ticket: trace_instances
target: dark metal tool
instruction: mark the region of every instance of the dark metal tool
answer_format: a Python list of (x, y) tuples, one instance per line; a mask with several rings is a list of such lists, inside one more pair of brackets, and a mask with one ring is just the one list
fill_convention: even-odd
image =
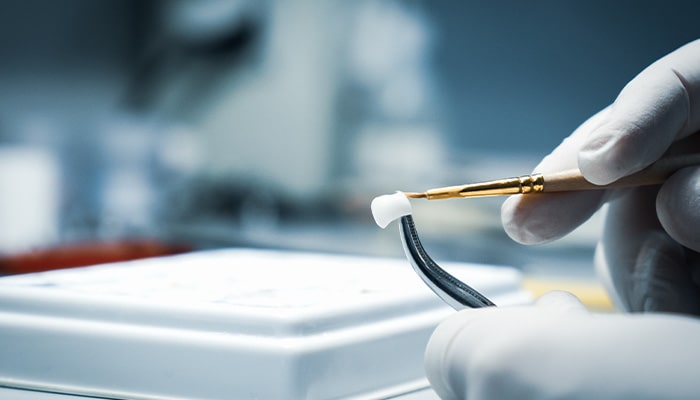
[(474, 289), (453, 276), (436, 264), (426, 252), (419, 239), (412, 216), (408, 214), (401, 217), (400, 230), (401, 239), (406, 256), (416, 272), (425, 283), (444, 301), (456, 310), (467, 308), (476, 308), (496, 305)]

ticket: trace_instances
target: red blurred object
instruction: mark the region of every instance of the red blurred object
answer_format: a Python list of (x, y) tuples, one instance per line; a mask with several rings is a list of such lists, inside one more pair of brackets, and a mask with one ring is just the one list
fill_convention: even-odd
[(172, 244), (150, 239), (143, 239), (139, 240), (126, 240), (103, 242), (85, 242), (58, 246), (44, 249), (40, 249), (18, 254), (0, 256), (0, 274), (19, 274), (107, 263), (183, 253), (193, 250), (188, 246), (180, 244)]

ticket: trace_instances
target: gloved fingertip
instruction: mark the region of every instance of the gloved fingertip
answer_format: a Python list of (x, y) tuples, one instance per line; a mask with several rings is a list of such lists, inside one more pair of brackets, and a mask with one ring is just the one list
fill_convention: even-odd
[(475, 314), (483, 309), (476, 310), (468, 309), (454, 314), (442, 322), (434, 331), (427, 344), (424, 356), (424, 366), (427, 378), (434, 391), (444, 400), (461, 398), (456, 394), (455, 378), (459, 384), (464, 378), (459, 368), (463, 364), (453, 365), (455, 359), (462, 360), (460, 351), (465, 351), (464, 348), (454, 348), (460, 334), (471, 326), (471, 321)]
[(567, 313), (588, 313), (588, 310), (578, 297), (571, 293), (566, 291), (551, 291), (541, 296), (535, 303), (536, 306)]
[(504, 230), (509, 237), (516, 242), (521, 244), (528, 245), (539, 244), (548, 241), (548, 238), (539, 234), (537, 229), (530, 229), (534, 219), (530, 217), (534, 210), (526, 204), (522, 204), (524, 200), (522, 196), (511, 196), (504, 201), (501, 210), (501, 221)]
[(544, 195), (516, 195), (509, 198), (504, 202), (501, 211), (501, 219), (505, 232), (515, 241), (523, 245), (543, 244), (562, 237), (569, 233), (588, 219), (600, 206), (604, 191), (594, 191), (584, 192), (552, 193)]
[(436, 348), (437, 346), (434, 341), (430, 341), (424, 356), (424, 367), (428, 381), (433, 390), (437, 393), (440, 398), (444, 400), (451, 399), (457, 399), (457, 397), (451, 389), (451, 385), (447, 381), (448, 374), (446, 374), (446, 369), (444, 357), (444, 352)]
[(521, 227), (522, 223), (519, 210), (519, 198), (512, 196), (506, 199), (502, 205), (501, 210), (501, 220), (504, 230), (509, 237), (515, 241), (522, 244), (527, 244), (523, 242), (528, 239), (523, 234)]
[(614, 137), (610, 135), (601, 137), (596, 137), (584, 145), (578, 153), (578, 166), (584, 177), (590, 182), (597, 185), (605, 185), (611, 183), (626, 175), (627, 169), (619, 159), (616, 154), (615, 149), (616, 141)]
[(650, 141), (650, 134), (639, 134), (652, 128), (648, 127), (641, 127), (627, 118), (618, 116), (618, 118), (613, 118), (597, 127), (582, 144), (577, 155), (578, 166), (584, 177), (590, 182), (597, 185), (606, 185), (641, 169), (658, 158), (667, 144)]

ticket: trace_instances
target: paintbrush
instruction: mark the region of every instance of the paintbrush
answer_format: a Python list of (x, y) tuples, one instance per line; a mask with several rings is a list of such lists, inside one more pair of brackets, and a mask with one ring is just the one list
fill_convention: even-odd
[(700, 165), (700, 154), (684, 154), (663, 157), (643, 170), (627, 176), (607, 185), (596, 185), (586, 180), (577, 168), (560, 172), (548, 173), (536, 173), (510, 178), (487, 181), (476, 183), (430, 189), (424, 192), (404, 192), (405, 196), (412, 198), (422, 198), (432, 200), (472, 197), (499, 196), (506, 195), (563, 192), (654, 185), (662, 183), (675, 172), (684, 167)]

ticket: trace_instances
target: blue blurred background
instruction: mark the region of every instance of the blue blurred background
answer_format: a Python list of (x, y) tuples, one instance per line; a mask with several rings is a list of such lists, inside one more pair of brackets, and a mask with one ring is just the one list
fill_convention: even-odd
[[(20, 0), (0, 2), (0, 250), (7, 274), (23, 270), (6, 260), (48, 249), (96, 250), (89, 260), (103, 261), (104, 243), (159, 243), (158, 251), (236, 246), (271, 247), (400, 257), (401, 249), (395, 230), (381, 231), (372, 222), (368, 204), (374, 196), (399, 189), (414, 190), (525, 173), (585, 119), (611, 102), (626, 82), (659, 57), (700, 36), (700, 3), (692, 1), (484, 2), (463, 1), (159, 1)], [(554, 244), (527, 249), (508, 240), (499, 224), (500, 199), (415, 204), (416, 222), (435, 258), (513, 265), (524, 269), (575, 263), (587, 270), (599, 227), (599, 216), (569, 237)], [(132, 245), (119, 258), (138, 253)], [(40, 262), (51, 267), (51, 255)]]

